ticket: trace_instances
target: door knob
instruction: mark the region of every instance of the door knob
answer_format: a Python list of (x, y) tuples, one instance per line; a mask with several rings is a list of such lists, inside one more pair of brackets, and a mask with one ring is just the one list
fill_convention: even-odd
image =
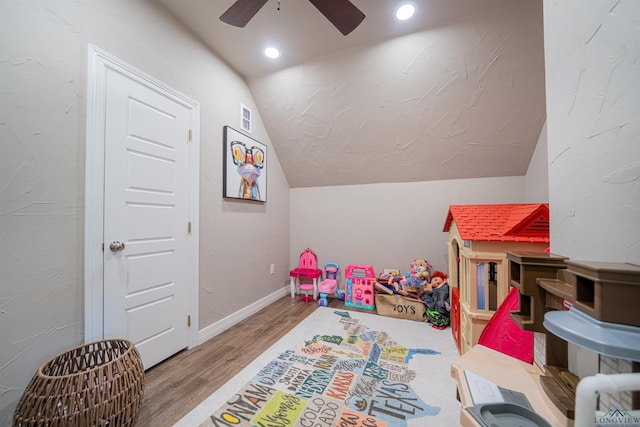
[(115, 242), (110, 243), (109, 247), (111, 251), (115, 253), (116, 252), (124, 250), (125, 246), (125, 243), (117, 241), (113, 241)]

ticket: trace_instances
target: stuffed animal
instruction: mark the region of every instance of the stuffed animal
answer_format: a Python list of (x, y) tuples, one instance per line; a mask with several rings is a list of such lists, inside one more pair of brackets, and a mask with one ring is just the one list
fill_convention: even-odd
[(424, 281), (428, 280), (429, 276), (429, 271), (432, 267), (426, 260), (422, 259), (417, 259), (410, 263), (410, 268), (409, 272), (411, 277), (415, 277)]
[(400, 282), (402, 295), (406, 295), (406, 293), (413, 294), (413, 296), (419, 296), (427, 282), (429, 277), (429, 270), (432, 266), (424, 259), (416, 259), (410, 263), (410, 267), (409, 271), (405, 273), (405, 277)]

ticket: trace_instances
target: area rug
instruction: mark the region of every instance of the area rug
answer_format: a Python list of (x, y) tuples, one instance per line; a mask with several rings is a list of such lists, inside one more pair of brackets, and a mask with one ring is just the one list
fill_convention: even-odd
[(459, 357), (450, 329), (440, 330), (432, 328), (430, 324), (332, 308), (320, 307), (264, 353), (179, 421), (175, 426), (228, 427), (233, 426), (254, 427), (385, 427), (452, 426), (459, 425), (460, 405), (456, 398), (456, 385), (450, 374), (451, 363)]

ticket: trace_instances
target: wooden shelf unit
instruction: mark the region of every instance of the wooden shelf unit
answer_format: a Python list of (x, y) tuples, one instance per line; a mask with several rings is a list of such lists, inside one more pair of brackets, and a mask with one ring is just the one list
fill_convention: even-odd
[(551, 310), (562, 309), (564, 298), (570, 302), (574, 299), (572, 287), (564, 282), (567, 266), (566, 262), (568, 258), (548, 253), (506, 253), (509, 261), (509, 274), (511, 285), (519, 290), (519, 309), (510, 313), (511, 317), (523, 330), (544, 333), (546, 342), (545, 349), (545, 375), (540, 376), (540, 383), (541, 387), (563, 416), (573, 420), (574, 414), (574, 393), (571, 393), (568, 379), (571, 375), (568, 370), (568, 351), (567, 342), (548, 332), (543, 325), (545, 313)]
[[(519, 310), (511, 312), (512, 319), (524, 330), (545, 333), (545, 374), (539, 378), (541, 387), (560, 412), (569, 419), (574, 419), (575, 389), (579, 379), (568, 370), (568, 341), (548, 331), (544, 326), (545, 314), (554, 310), (566, 310), (569, 305), (591, 317), (600, 321), (633, 326), (640, 326), (640, 313), (637, 309), (637, 302), (640, 295), (640, 266), (622, 263), (600, 262), (579, 262), (551, 254), (519, 253), (508, 253), (510, 284), (519, 290)], [(640, 401), (639, 393), (633, 393), (634, 404)], [(634, 372), (640, 364), (634, 363)]]
[(511, 311), (511, 317), (522, 329), (537, 332), (544, 332), (543, 322), (544, 318), (546, 297), (545, 290), (540, 288), (537, 283), (537, 278), (557, 279), (559, 271), (567, 268), (565, 262), (568, 258), (544, 252), (507, 252), (510, 285), (518, 289), (519, 293), (519, 302), (518, 311)]
[(640, 266), (627, 263), (601, 262), (589, 262), (567, 261), (568, 269), (571, 274), (569, 278), (574, 290), (574, 307), (600, 321), (635, 326), (640, 326), (640, 312), (637, 305), (640, 294)]

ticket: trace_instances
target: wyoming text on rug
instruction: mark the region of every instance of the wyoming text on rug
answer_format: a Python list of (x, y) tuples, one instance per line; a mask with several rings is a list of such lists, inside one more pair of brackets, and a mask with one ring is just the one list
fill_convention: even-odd
[[(455, 384), (450, 377), (450, 365), (457, 355), (450, 331), (435, 330), (425, 323), (396, 319), (356, 312), (323, 308), (318, 310), (302, 323), (312, 323), (288, 334), (289, 347), (277, 349), (270, 359), (254, 370), (243, 385), (238, 383), (235, 393), (229, 394), (204, 421), (198, 421), (202, 427), (256, 426), (263, 427), (312, 427), (357, 426), (365, 427), (445, 425), (458, 425), (459, 405), (455, 398)], [(294, 335), (314, 332), (295, 345)]]

